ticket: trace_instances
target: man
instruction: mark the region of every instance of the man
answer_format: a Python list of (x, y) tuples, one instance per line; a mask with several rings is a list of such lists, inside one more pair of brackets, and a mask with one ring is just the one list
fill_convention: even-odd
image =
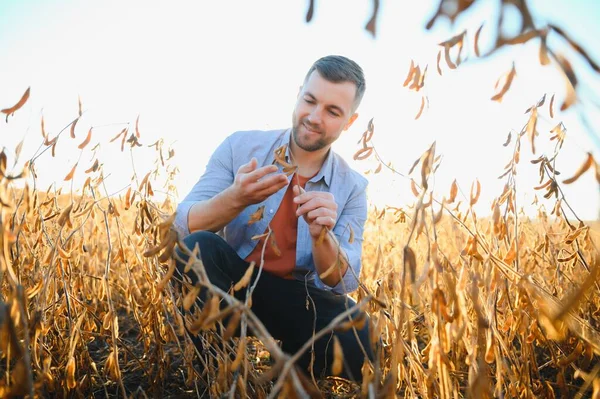
[[(273, 336), (282, 341), (282, 349), (292, 355), (313, 336), (313, 332), (325, 327), (337, 316), (356, 303), (343, 294), (357, 290), (361, 265), (361, 250), (363, 230), (367, 215), (366, 192), (367, 181), (330, 149), (331, 145), (358, 118), (356, 112), (365, 90), (363, 70), (353, 61), (341, 56), (327, 56), (316, 61), (308, 72), (298, 94), (292, 120), (292, 128), (287, 130), (237, 132), (227, 138), (217, 149), (209, 161), (205, 173), (177, 209), (175, 225), (190, 250), (197, 245), (210, 282), (226, 291), (242, 277), (252, 261), (263, 269), (252, 297), (252, 309)], [(344, 376), (360, 380), (365, 354), (373, 358), (369, 341), (368, 322), (363, 328), (335, 333), (343, 349), (345, 362)], [(315, 343), (313, 369), (316, 375), (329, 373), (332, 362), (333, 337), (329, 334)], [(310, 364), (311, 354), (307, 352), (298, 362), (305, 371)], [(178, 270), (183, 271), (184, 263), (178, 263)], [(364, 316), (358, 311), (352, 317)], [(288, 176), (280, 170), (284, 166)]]

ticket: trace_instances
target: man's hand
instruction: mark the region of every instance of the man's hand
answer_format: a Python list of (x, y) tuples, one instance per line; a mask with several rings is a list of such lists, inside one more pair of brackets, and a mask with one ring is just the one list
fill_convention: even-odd
[(256, 158), (252, 158), (250, 162), (241, 166), (238, 170), (231, 188), (232, 197), (241, 209), (253, 204), (260, 203), (287, 185), (288, 181), (286, 175), (282, 173), (277, 173), (272, 175), (268, 175), (277, 172), (278, 168), (274, 165), (265, 166), (257, 169), (257, 162)]
[(316, 191), (306, 192), (297, 185), (293, 186), (294, 197), (294, 201), (299, 207), (296, 213), (298, 217), (303, 216), (309, 227), (309, 231), (313, 239), (317, 239), (321, 233), (322, 227), (327, 227), (331, 231), (335, 227), (337, 216), (337, 204), (332, 194), (327, 192), (320, 192)]
[(297, 185), (293, 186), (294, 194), (294, 202), (299, 205), (297, 212), (297, 216), (303, 216), (309, 227), (309, 232), (313, 240), (312, 247), (312, 252), (316, 270), (323, 283), (331, 287), (336, 286), (341, 280), (345, 274), (348, 268), (345, 254), (341, 248), (334, 234), (330, 233), (325, 235), (326, 239), (319, 246), (318, 239), (324, 228), (328, 228), (331, 233), (335, 227), (337, 215), (337, 204), (332, 194), (327, 192), (306, 192)]

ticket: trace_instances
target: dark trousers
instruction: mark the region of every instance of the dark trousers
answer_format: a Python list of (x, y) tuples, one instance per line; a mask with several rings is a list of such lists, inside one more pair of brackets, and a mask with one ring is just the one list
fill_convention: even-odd
[[(345, 296), (322, 290), (298, 280), (287, 280), (263, 271), (252, 295), (252, 310), (274, 338), (282, 341), (282, 350), (289, 354), (295, 354), (313, 335), (313, 329), (317, 332), (327, 326), (336, 316), (355, 305), (355, 301)], [(250, 264), (239, 257), (235, 251), (218, 235), (204, 230), (190, 234), (182, 241), (191, 250), (198, 244), (202, 261), (210, 282), (224, 291), (228, 291), (232, 285), (241, 279)], [(339, 339), (344, 355), (343, 376), (350, 379), (360, 381), (362, 375), (361, 368), (365, 359), (363, 350), (355, 337), (356, 332), (364, 349), (372, 361), (373, 357), (369, 336), (369, 324), (368, 319), (361, 330), (351, 328), (347, 331), (328, 333), (314, 343), (314, 352), (315, 358), (313, 368), (316, 377), (330, 374), (333, 357), (333, 333)], [(311, 355), (310, 350), (304, 353), (297, 363), (302, 370), (308, 371)], [(246, 293), (246, 288), (235, 293), (236, 298), (244, 301)], [(197, 280), (196, 273), (189, 271), (188, 275), (194, 284)], [(185, 263), (178, 262), (177, 267), (180, 273), (184, 270)], [(178, 254), (186, 261), (187, 257), (178, 250)], [(254, 282), (257, 275), (257, 267), (251, 280)], [(352, 317), (357, 318), (361, 312), (355, 312)], [(307, 295), (312, 298), (313, 306)]]

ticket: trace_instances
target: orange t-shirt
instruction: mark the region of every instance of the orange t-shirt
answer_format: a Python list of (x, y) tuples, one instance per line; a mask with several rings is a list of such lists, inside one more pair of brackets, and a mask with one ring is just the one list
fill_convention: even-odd
[[(267, 243), (264, 255), (264, 262), (263, 269), (268, 272), (277, 276), (289, 279), (293, 278), (291, 274), (295, 267), (296, 261), (296, 250), (298, 218), (296, 215), (297, 205), (293, 201), (294, 196), (293, 187), (299, 183), (303, 189), (306, 183), (311, 177), (304, 177), (294, 174), (280, 205), (270, 224), (275, 240), (277, 246), (281, 254), (280, 256), (274, 251), (271, 242)], [(254, 261), (258, 267), (261, 261), (261, 256), (266, 236), (259, 240), (253, 251), (244, 259), (248, 262)], [(268, 233), (268, 229), (264, 233)]]

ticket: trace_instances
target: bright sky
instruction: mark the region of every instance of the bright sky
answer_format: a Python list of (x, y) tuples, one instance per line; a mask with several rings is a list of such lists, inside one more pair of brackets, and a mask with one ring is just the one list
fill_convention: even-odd
[[(501, 193), (504, 181), (497, 178), (512, 155), (512, 147), (502, 147), (509, 130), (518, 131), (528, 121), (524, 111), (546, 93), (556, 93), (556, 118), (550, 121), (547, 106), (540, 113), (538, 153), (534, 156), (524, 141), (518, 184), (522, 204), (530, 203), (538, 183), (536, 166), (528, 163), (542, 152), (552, 153), (549, 130), (562, 120), (568, 129), (567, 139), (556, 164), (563, 177), (571, 177), (589, 150), (600, 156), (600, 145), (583, 129), (573, 112), (559, 113), (565, 86), (554, 66), (540, 67), (537, 58), (538, 40), (502, 51), (485, 62), (473, 58), (454, 71), (442, 64), (443, 76), (437, 75), (435, 64), (439, 43), (468, 27), (470, 53), (474, 31), (492, 13), (492, 2), (483, 2), (452, 29), (446, 19), (438, 21), (431, 33), (423, 29), (438, 1), (403, 2), (382, 0), (376, 40), (364, 28), (373, 7), (370, 0), (317, 0), (313, 22), (305, 24), (307, 0), (281, 1), (137, 1), (13, 0), (0, 3), (0, 108), (11, 106), (30, 85), (32, 98), (8, 123), (0, 123), (0, 143), (11, 150), (24, 138), (23, 158), (30, 158), (41, 143), (40, 118), (44, 114), (46, 129), (52, 137), (77, 116), (77, 97), (81, 96), (85, 113), (77, 127), (77, 141), (66, 136), (58, 143), (56, 160), (48, 152), (39, 159), (40, 188), (45, 190), (52, 181), (61, 182), (80, 155), (76, 147), (84, 138), (90, 126), (94, 126), (92, 143), (106, 142), (140, 114), (141, 143), (150, 144), (161, 138), (175, 149), (180, 173), (177, 184), (182, 199), (200, 176), (212, 151), (227, 135), (237, 130), (288, 128), (298, 88), (313, 61), (326, 54), (343, 54), (357, 61), (366, 72), (367, 90), (355, 124), (333, 147), (362, 173), (376, 167), (372, 161), (352, 162), (357, 143), (370, 118), (375, 119), (374, 143), (381, 156), (404, 174), (433, 140), (444, 160), (436, 176), (435, 189), (439, 197), (447, 193), (454, 177), (467, 198), (472, 181), (477, 177), (483, 185), (478, 214), (488, 214), (492, 199)], [(599, 62), (600, 3), (593, 0), (577, 0), (566, 2), (530, 1), (534, 14), (567, 30)], [(404, 206), (414, 200), (407, 180), (384, 172), (370, 177), (369, 198), (374, 205)], [(598, 216), (599, 192), (592, 172), (565, 188), (566, 197), (581, 217), (590, 219)], [(117, 191), (128, 183), (132, 173), (130, 154), (120, 152), (116, 143), (103, 145), (100, 161), (104, 163), (110, 191)], [(430, 68), (423, 93), (428, 96), (430, 107), (415, 121), (422, 95), (402, 87), (411, 59)], [(490, 102), (496, 79), (509, 70), (514, 59), (518, 75), (502, 103)], [(149, 148), (134, 151), (137, 173), (151, 170), (154, 154)], [(589, 92), (600, 93), (600, 81), (575, 57), (575, 67), (590, 79)], [(74, 185), (80, 186), (92, 161), (87, 157), (81, 159)], [(481, 33), (481, 49), (486, 50), (491, 36), (489, 20)], [(600, 126), (598, 112), (590, 121)], [(540, 197), (548, 210), (554, 205)]]

